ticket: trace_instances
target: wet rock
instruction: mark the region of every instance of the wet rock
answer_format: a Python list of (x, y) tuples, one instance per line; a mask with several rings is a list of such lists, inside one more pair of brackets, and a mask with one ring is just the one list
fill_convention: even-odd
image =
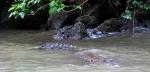
[(134, 29), (134, 32), (139, 33), (150, 33), (150, 27), (149, 29), (150, 24), (149, 20), (144, 20), (140, 21), (136, 19), (134, 21), (134, 27), (133, 24), (133, 20), (126, 20), (123, 22), (121, 23), (123, 23), (121, 28), (122, 32), (129, 31), (129, 32), (133, 32)]
[[(139, 26), (147, 27), (145, 28), (150, 28), (150, 12), (145, 10), (146, 9), (137, 8), (135, 11), (135, 18), (139, 21), (137, 22), (142, 24), (140, 25)], [(146, 2), (145, 1), (145, 3), (146, 3)]]
[(95, 16), (91, 16), (85, 15), (86, 16), (81, 16), (76, 19), (76, 22), (81, 22), (85, 24), (88, 28), (92, 27), (97, 26), (98, 22), (97, 18)]
[[(122, 32), (129, 30), (132, 31), (133, 25), (133, 20), (129, 20), (123, 19), (122, 22), (122, 26), (120, 28)], [(140, 25), (138, 21), (136, 20), (138, 19), (134, 19), (134, 27), (138, 26), (139, 25)]]
[(78, 40), (84, 38), (86, 35), (87, 37), (85, 25), (83, 23), (79, 22), (75, 24), (70, 26), (66, 26), (58, 30), (54, 36), (53, 37), (54, 39), (59, 40), (65, 39)]
[(146, 25), (146, 27), (150, 29), (150, 19), (148, 20), (144, 20), (144, 21)]
[(134, 28), (134, 32), (139, 33), (150, 33), (150, 29), (149, 28), (141, 27), (143, 26), (138, 26)]
[(8, 8), (9, 7), (5, 7), (1, 10), (0, 15), (0, 28), (7, 28), (7, 27), (11, 25), (9, 24), (8, 23), (10, 19), (7, 17), (9, 17)]
[(120, 31), (120, 28), (122, 24), (120, 20), (116, 18), (112, 18), (110, 19), (109, 19), (105, 21), (96, 28), (97, 29), (100, 31), (105, 32), (109, 32)]

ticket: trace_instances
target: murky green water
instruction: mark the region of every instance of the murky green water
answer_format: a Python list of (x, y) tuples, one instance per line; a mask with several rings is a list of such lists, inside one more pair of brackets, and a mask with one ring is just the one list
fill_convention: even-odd
[(34, 50), (32, 50), (32, 48), (43, 42), (58, 42), (51, 39), (50, 38), (51, 34), (48, 34), (48, 32), (32, 31), (22, 31), (12, 30), (10, 31), (1, 31), (0, 34), (0, 72), (149, 72), (150, 70), (150, 34), (138, 34), (133, 38), (126, 35), (121, 37), (115, 38), (109, 38), (92, 40), (76, 41), (61, 41), (59, 42), (74, 44), (72, 45), (77, 45), (78, 47), (89, 48), (97, 48), (102, 49), (102, 54), (111, 57), (117, 61), (120, 65), (120, 67), (116, 68), (106, 65), (90, 65), (84, 64), (77, 59), (73, 54), (65, 52), (55, 53), (50, 53), (46, 51)]

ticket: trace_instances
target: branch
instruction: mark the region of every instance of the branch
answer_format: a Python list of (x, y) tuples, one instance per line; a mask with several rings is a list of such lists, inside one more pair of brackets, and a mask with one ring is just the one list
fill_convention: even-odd
[[(78, 9), (79, 8), (75, 8), (73, 9), (68, 11), (64, 11), (67, 13), (72, 12)], [(88, 0), (86, 0), (79, 5), (80, 6), (81, 6), (85, 4)]]
[[(46, 4), (38, 8), (34, 13), (30, 14), (25, 14), (28, 15), (35, 15), (39, 10), (43, 9), (49, 5), (49, 4), (50, 3)], [(63, 11), (67, 13), (72, 12), (78, 9), (79, 8), (74, 8), (74, 9), (67, 11)], [(78, 6), (81, 6), (85, 4), (88, 0), (86, 0), (83, 2)]]
[(31, 14), (26, 14), (29, 15), (35, 15), (39, 10), (43, 9), (49, 5), (49, 4), (50, 3), (46, 4), (38, 8), (35, 12)]

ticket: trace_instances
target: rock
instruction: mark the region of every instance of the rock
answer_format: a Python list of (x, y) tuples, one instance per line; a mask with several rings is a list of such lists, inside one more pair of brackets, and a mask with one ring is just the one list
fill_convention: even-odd
[(133, 25), (133, 20), (127, 20), (124, 22), (123, 23), (121, 29), (123, 31), (128, 31), (132, 32), (133, 31), (133, 27), (134, 28), (134, 32), (139, 33), (149, 33), (150, 31), (150, 20), (145, 20), (147, 19), (140, 21), (139, 22), (136, 18), (134, 21), (134, 26)]
[(50, 27), (52, 29), (58, 29), (62, 27), (64, 21), (67, 19), (68, 15), (66, 13), (60, 12), (54, 15), (49, 17), (47, 22), (47, 26), (45, 27)]
[(53, 37), (54, 39), (59, 40), (65, 39), (78, 40), (84, 38), (86, 35), (87, 37), (85, 25), (83, 23), (79, 22), (75, 24), (70, 26), (66, 26), (58, 30), (57, 32)]
[(135, 10), (135, 18), (137, 19), (138, 23), (139, 23), (141, 24), (137, 26), (142, 26), (148, 28), (150, 28), (150, 12), (143, 9), (138, 8), (138, 9)]
[(83, 23), (89, 28), (96, 26), (98, 26), (95, 24), (98, 24), (98, 21), (96, 17), (95, 16), (91, 16), (85, 15), (83, 16), (81, 16), (76, 19), (76, 22), (82, 22)]
[(150, 18), (149, 20), (145, 20), (146, 27), (150, 29)]
[(139, 25), (140, 23), (136, 20), (138, 19), (134, 19), (134, 25), (133, 24), (133, 20), (128, 20), (124, 19), (123, 21), (122, 19), (122, 26), (120, 28), (122, 32), (127, 31), (127, 30), (132, 31), (133, 27), (134, 26), (135, 27)]
[(120, 20), (116, 18), (113, 18), (109, 19), (105, 21), (96, 28), (98, 30), (104, 32), (109, 32), (120, 31), (121, 24), (122, 24)]
[(134, 32), (139, 33), (150, 33), (150, 29), (140, 26), (138, 26), (134, 28)]
[(1, 10), (0, 15), (0, 28), (7, 28), (7, 27), (11, 25), (7, 23), (11, 20), (7, 17), (9, 17), (8, 8), (9, 7), (5, 7)]

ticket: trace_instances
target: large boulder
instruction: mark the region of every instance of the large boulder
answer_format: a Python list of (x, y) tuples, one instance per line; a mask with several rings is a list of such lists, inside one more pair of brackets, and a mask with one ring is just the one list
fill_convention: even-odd
[(95, 26), (97, 26), (98, 22), (97, 18), (95, 16), (91, 16), (85, 15), (83, 16), (81, 16), (76, 19), (76, 22), (81, 22), (87, 25), (86, 26), (86, 27), (91, 28)]
[(47, 29), (49, 28), (54, 29), (58, 29), (62, 27), (65, 20), (67, 19), (68, 15), (67, 14), (63, 12), (60, 12), (54, 15), (49, 17), (46, 25)]
[(66, 26), (58, 30), (54, 36), (53, 37), (54, 39), (59, 40), (65, 39), (78, 40), (83, 38), (87, 36), (86, 31), (85, 25), (83, 23), (79, 22), (75, 24), (70, 26)]
[(98, 30), (104, 32), (111, 32), (120, 31), (120, 28), (122, 24), (120, 20), (121, 19), (114, 18), (110, 18), (112, 19), (109, 19), (105, 21), (96, 28)]

